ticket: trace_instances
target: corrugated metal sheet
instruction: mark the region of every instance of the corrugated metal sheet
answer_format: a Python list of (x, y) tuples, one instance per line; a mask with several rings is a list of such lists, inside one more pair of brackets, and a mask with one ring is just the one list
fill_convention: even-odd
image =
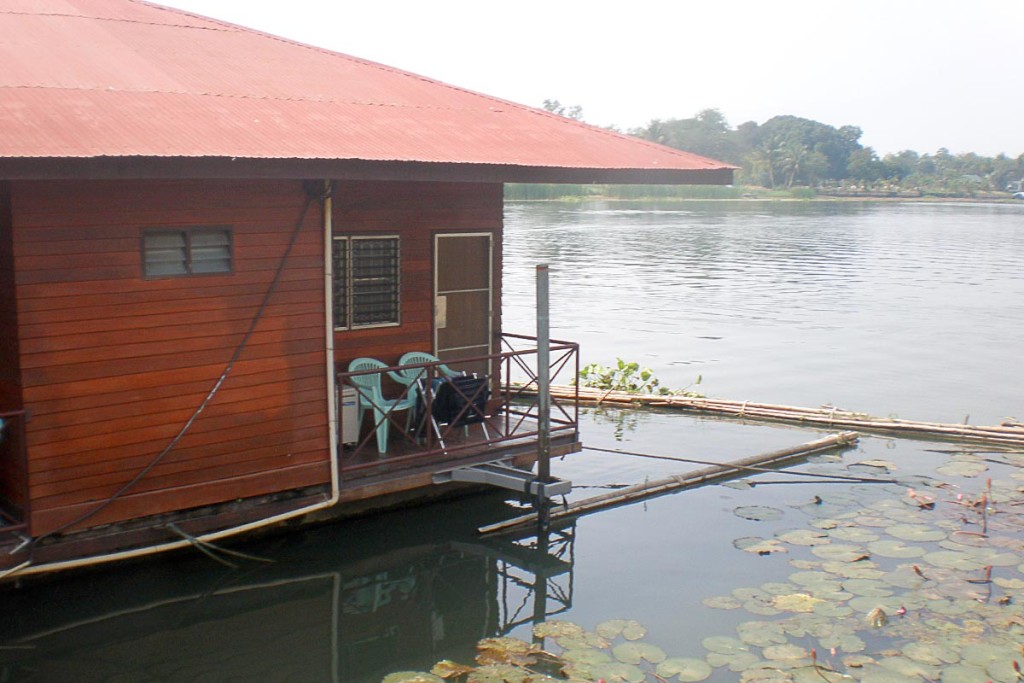
[(0, 0), (0, 159), (131, 157), (220, 157), (246, 159), (314, 159), (488, 164), (544, 168), (721, 171), (725, 164), (614, 133), (366, 61), (135, 0)]

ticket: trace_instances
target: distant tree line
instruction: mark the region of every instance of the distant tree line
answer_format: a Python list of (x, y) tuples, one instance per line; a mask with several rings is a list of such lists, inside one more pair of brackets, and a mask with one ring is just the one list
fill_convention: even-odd
[[(965, 196), (990, 192), (1022, 191), (1021, 182), (1024, 178), (1024, 154), (1012, 158), (1004, 154), (992, 158), (972, 153), (953, 154), (943, 147), (933, 154), (906, 150), (881, 157), (870, 147), (859, 143), (862, 131), (858, 126), (845, 125), (838, 128), (812, 120), (789, 115), (776, 116), (761, 124), (751, 121), (732, 128), (718, 109), (706, 109), (689, 119), (651, 120), (646, 126), (627, 131), (631, 135), (730, 163), (739, 167), (736, 184), (761, 186), (773, 189), (814, 188), (821, 192), (840, 194), (872, 193)], [(581, 107), (567, 107), (556, 100), (548, 100), (543, 104), (547, 110), (576, 119), (582, 119)]]

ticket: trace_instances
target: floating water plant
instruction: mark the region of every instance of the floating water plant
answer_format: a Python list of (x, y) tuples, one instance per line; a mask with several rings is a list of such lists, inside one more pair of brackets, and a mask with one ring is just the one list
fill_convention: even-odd
[[(476, 663), (440, 663), (430, 672), (396, 674), (385, 683), (546, 683), (550, 681), (660, 683), (711, 679), (747, 683), (863, 682), (1022, 683), (1024, 633), (1024, 474), (1015, 470), (1008, 480), (978, 478), (980, 456), (957, 452), (951, 462), (937, 468), (944, 480), (918, 477), (912, 489), (895, 485), (853, 487), (851, 495), (822, 495), (821, 504), (796, 503), (785, 510), (763, 505), (739, 505), (733, 513), (763, 533), (734, 540), (735, 548), (765, 557), (747, 561), (788, 564), (792, 570), (785, 577), (702, 599), (704, 608), (753, 615), (753, 620), (738, 619), (734, 634), (709, 635), (701, 640), (704, 656), (674, 652), (653, 640), (642, 625), (629, 619), (608, 620), (590, 630), (567, 621), (548, 621), (533, 628), (534, 643), (505, 638), (482, 641)], [(861, 461), (863, 469), (895, 471), (895, 463)], [(736, 494), (756, 496), (756, 488)], [(988, 461), (984, 466), (1009, 467)]]

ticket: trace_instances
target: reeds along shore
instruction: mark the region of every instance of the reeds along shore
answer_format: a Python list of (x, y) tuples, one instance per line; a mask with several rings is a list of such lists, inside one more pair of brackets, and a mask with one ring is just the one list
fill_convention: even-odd
[(641, 395), (576, 386), (551, 386), (551, 394), (553, 399), (571, 399), (578, 393), (582, 403), (671, 408), (694, 413), (714, 414), (743, 419), (778, 421), (800, 424), (854, 428), (858, 430), (902, 434), (908, 436), (918, 435), (947, 440), (962, 440), (1011, 446), (1024, 446), (1024, 424), (1016, 422), (1005, 422), (1001, 425), (989, 426), (927, 422), (878, 417), (831, 407), (812, 408), (723, 399), (666, 395)]

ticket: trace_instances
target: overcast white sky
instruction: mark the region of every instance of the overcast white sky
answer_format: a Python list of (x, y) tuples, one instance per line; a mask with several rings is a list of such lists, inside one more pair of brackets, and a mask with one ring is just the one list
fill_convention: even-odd
[(954, 152), (1019, 155), (1024, 151), (1024, 0), (774, 0), (674, 0), (603, 3), (598, 0), (424, 0), (161, 0), (165, 4), (397, 67), (473, 90), (537, 107), (547, 98), (582, 107), (586, 122), (629, 129), (656, 119), (687, 118), (706, 108), (719, 108), (733, 127), (750, 120), (760, 123), (777, 114), (792, 114), (836, 126), (851, 124), (863, 129), (862, 143), (882, 154), (907, 149), (932, 153), (944, 146)]

